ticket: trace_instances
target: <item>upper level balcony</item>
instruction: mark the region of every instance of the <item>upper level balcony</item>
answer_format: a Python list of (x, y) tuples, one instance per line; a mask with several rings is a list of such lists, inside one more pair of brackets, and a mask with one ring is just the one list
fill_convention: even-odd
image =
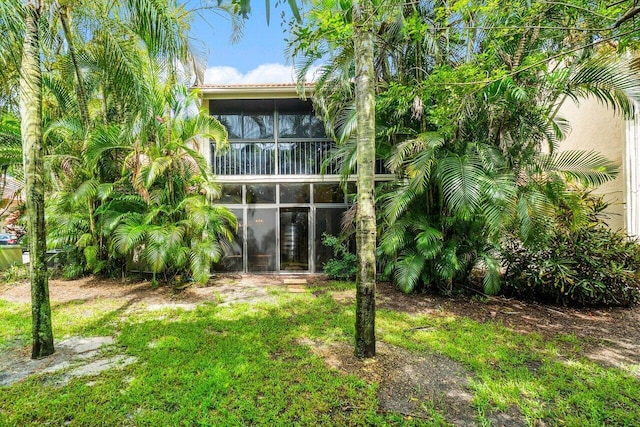
[(223, 176), (234, 175), (318, 175), (323, 174), (334, 175), (340, 173), (337, 162), (330, 160), (330, 155), (334, 145), (331, 141), (322, 141), (259, 142), (231, 143), (228, 151), (221, 155), (217, 155), (213, 146), (211, 163), (214, 174)]
[[(279, 99), (216, 99), (210, 101), (210, 114), (218, 119), (228, 130), (230, 145), (228, 150), (219, 154), (214, 143), (211, 150), (211, 165), (213, 173), (219, 177), (276, 176), (280, 177), (285, 176), (296, 177), (303, 176), (340, 175), (340, 164), (331, 156), (336, 144), (331, 139), (327, 138), (322, 121), (314, 115), (311, 101), (292, 98)], [(378, 161), (376, 165), (376, 174), (386, 174), (383, 161)]]

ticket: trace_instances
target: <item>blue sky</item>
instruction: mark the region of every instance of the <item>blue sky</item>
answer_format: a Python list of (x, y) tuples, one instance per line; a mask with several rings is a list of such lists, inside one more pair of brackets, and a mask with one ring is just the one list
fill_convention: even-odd
[[(290, 15), (285, 5), (278, 8), (274, 7), (275, 1), (271, 0), (271, 22), (267, 26), (264, 0), (253, 0), (251, 16), (245, 22), (243, 36), (238, 42), (232, 44), (231, 39), (232, 30), (229, 18), (207, 10), (205, 17), (198, 17), (194, 22), (192, 28), (192, 38), (205, 42), (208, 53), (208, 67), (205, 77), (205, 83), (231, 84), (236, 83), (284, 83), (293, 81), (291, 67), (286, 65), (284, 53), (286, 33), (281, 24), (281, 12), (285, 11)], [(185, 2), (189, 8), (196, 7), (201, 2), (194, 0)]]

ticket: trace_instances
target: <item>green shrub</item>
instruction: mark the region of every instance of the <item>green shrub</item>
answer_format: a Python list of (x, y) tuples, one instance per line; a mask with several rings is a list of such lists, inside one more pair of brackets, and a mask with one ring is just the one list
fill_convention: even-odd
[(592, 211), (589, 218), (578, 225), (560, 222), (547, 238), (533, 245), (527, 246), (520, 240), (513, 236), (505, 240), (502, 251), (503, 263), (506, 269), (504, 276), (505, 291), (524, 297), (552, 301), (564, 304), (624, 306), (629, 306), (640, 302), (640, 275), (637, 270), (640, 260), (640, 246), (636, 241), (630, 240), (624, 234), (610, 230), (601, 219), (596, 218), (598, 212)]
[(16, 283), (29, 280), (29, 271), (27, 265), (11, 265), (11, 266), (1, 271), (0, 272), (0, 283), (5, 283), (9, 284)]
[(343, 240), (336, 236), (325, 233), (322, 234), (322, 243), (333, 250), (334, 257), (324, 264), (323, 270), (326, 275), (333, 279), (346, 280), (355, 278), (357, 271), (357, 260), (356, 255), (350, 252), (348, 247)]

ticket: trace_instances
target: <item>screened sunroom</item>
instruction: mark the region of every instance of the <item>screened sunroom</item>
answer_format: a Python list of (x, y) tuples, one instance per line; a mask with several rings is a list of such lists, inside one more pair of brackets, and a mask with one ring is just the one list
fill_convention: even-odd
[(210, 113), (226, 126), (229, 134), (230, 148), (223, 153), (218, 153), (212, 142), (208, 156), (212, 170), (223, 189), (223, 196), (220, 201), (238, 217), (238, 232), (234, 242), (227, 250), (224, 258), (214, 269), (220, 272), (275, 273), (321, 272), (324, 263), (332, 257), (331, 250), (322, 245), (322, 233), (340, 234), (343, 213), (349, 208), (356, 189), (355, 178), (349, 181), (344, 192), (339, 183), (340, 179), (336, 164), (326, 161), (334, 145), (325, 133), (323, 123), (314, 115), (312, 101), (299, 99), (293, 85), (262, 85), (258, 86), (213, 86), (201, 88), (203, 99), (208, 104)]

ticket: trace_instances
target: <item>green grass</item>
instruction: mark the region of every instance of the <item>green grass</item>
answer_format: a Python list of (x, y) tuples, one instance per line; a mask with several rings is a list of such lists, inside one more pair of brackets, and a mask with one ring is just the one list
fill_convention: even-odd
[(26, 341), (30, 335), (28, 328), (31, 326), (27, 323), (30, 321), (29, 314), (30, 316), (29, 306), (11, 303), (4, 300), (0, 299), (0, 350), (12, 343)]
[[(65, 335), (115, 335), (117, 344), (109, 352), (136, 356), (137, 362), (122, 369), (109, 371), (97, 377), (73, 379), (67, 386), (56, 387), (41, 376), (0, 389), (0, 425), (134, 425), (138, 426), (179, 425), (445, 425), (446, 413), (439, 413), (430, 401), (423, 404), (431, 415), (430, 420), (411, 419), (400, 414), (379, 413), (375, 385), (331, 369), (299, 340), (350, 341), (353, 334), (353, 305), (334, 303), (329, 294), (280, 295), (278, 305), (220, 307), (211, 302), (193, 311), (171, 310), (125, 314), (125, 302), (110, 300), (80, 301), (54, 306), (54, 328), (58, 337)], [(416, 352), (444, 354), (466, 366), (473, 375), (471, 386), (479, 425), (487, 425), (490, 412), (517, 408), (531, 424), (583, 426), (610, 425), (640, 425), (640, 381), (621, 370), (603, 367), (580, 357), (580, 338), (564, 335), (548, 341), (535, 334), (522, 335), (497, 324), (444, 316), (417, 316), (381, 310), (378, 314), (378, 339)], [(0, 302), (0, 346), (28, 338), (29, 306)], [(349, 289), (345, 283), (333, 284), (331, 290)]]
[(622, 370), (604, 367), (581, 356), (578, 337), (562, 335), (553, 340), (545, 340), (537, 334), (520, 334), (494, 323), (479, 323), (466, 318), (423, 316), (412, 316), (391, 312), (384, 312), (379, 315), (380, 338), (388, 342), (420, 352), (434, 352), (446, 355), (462, 363), (472, 370), (475, 376), (471, 385), (475, 393), (474, 403), (481, 414), (513, 407), (519, 408), (531, 424), (540, 419), (549, 425), (593, 426), (610, 425), (640, 425), (640, 381)]

